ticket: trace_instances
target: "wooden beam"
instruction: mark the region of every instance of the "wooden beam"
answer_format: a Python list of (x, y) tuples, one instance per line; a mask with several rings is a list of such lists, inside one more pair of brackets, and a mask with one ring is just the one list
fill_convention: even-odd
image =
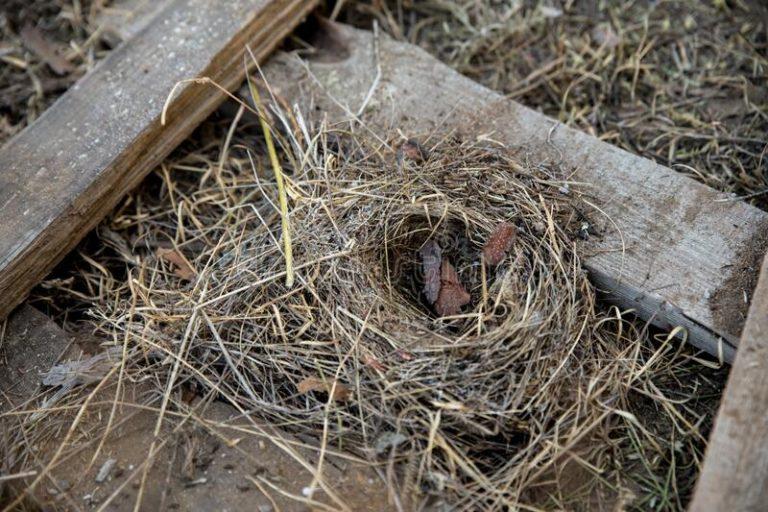
[(174, 0), (113, 0), (108, 6), (100, 10), (95, 19), (95, 23), (109, 42), (115, 45), (131, 39), (145, 27), (165, 8)]
[(533, 161), (558, 162), (572, 180), (581, 182), (604, 215), (594, 219), (598, 233), (583, 244), (584, 263), (596, 284), (615, 302), (665, 330), (684, 326), (691, 343), (728, 361), (732, 359), (747, 310), (748, 297), (754, 286), (754, 266), (764, 253), (768, 223), (768, 214), (649, 160), (626, 152), (580, 131), (560, 125), (557, 121), (508, 99), (463, 76), (416, 47), (382, 36), (377, 53), (371, 33), (331, 24), (317, 37), (318, 54), (307, 66), (286, 55), (272, 60), (264, 70), (270, 83), (284, 98), (301, 104), (310, 116), (315, 110), (335, 121), (348, 119), (366, 103), (365, 122), (378, 131), (391, 133), (397, 128), (409, 136), (425, 137), (431, 133), (452, 130), (464, 137), (487, 137), (528, 153)]
[(764, 511), (768, 502), (768, 257), (763, 263), (760, 279), (754, 294), (748, 317), (709, 443), (703, 467), (690, 508), (692, 512), (715, 512), (724, 510), (743, 511)]
[(160, 117), (164, 103), (176, 82), (195, 77), (208, 77), (230, 90), (238, 86), (244, 78), (244, 48), (250, 45), (258, 59), (266, 56), (315, 4), (318, 0), (173, 0), (131, 40), (114, 51), (56, 102), (40, 118), (0, 150), (0, 318), (5, 317), (69, 250), (114, 207), (122, 195), (133, 187), (225, 99), (223, 94), (211, 85), (188, 83), (178, 88), (170, 104), (166, 126), (161, 126)]
[(24, 304), (4, 321), (0, 321), (0, 413), (8, 411), (17, 405), (33, 397), (40, 387), (41, 373), (49, 370), (66, 350), (70, 342), (70, 337), (54, 322), (47, 316), (28, 304)]

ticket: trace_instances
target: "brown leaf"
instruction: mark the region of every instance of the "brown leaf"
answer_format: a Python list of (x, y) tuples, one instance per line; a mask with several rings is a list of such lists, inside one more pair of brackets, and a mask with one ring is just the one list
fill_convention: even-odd
[(497, 226), (490, 236), (483, 249), (483, 253), (486, 263), (493, 266), (498, 265), (505, 257), (515, 239), (517, 231), (515, 226), (508, 222), (503, 222)]
[(420, 253), (422, 260), (422, 268), (424, 279), (424, 283), (423, 292), (430, 304), (434, 304), (438, 297), (440, 289), (440, 270), (442, 258), (442, 252), (438, 243), (433, 240), (428, 240), (421, 249)]
[(35, 27), (31, 25), (25, 25), (20, 32), (20, 36), (24, 45), (41, 59), (58, 75), (64, 75), (74, 71), (74, 66), (67, 60), (57, 53), (56, 49), (53, 43), (46, 39), (44, 35)]
[(338, 401), (344, 401), (348, 400), (351, 394), (351, 390), (344, 384), (337, 382), (334, 389), (333, 382), (327, 381), (314, 377), (308, 377), (299, 382), (297, 388), (300, 394), (305, 394), (311, 391), (315, 391), (324, 392), (329, 394), (333, 391), (332, 399)]
[(386, 372), (386, 367), (377, 359), (369, 355), (365, 355), (363, 359), (364, 364), (373, 368), (378, 371), (382, 372)]
[(175, 267), (174, 274), (181, 279), (190, 280), (196, 276), (196, 272), (186, 258), (176, 250), (172, 249), (160, 248), (157, 251), (157, 256), (162, 259), (171, 264)]
[(417, 163), (421, 163), (428, 159), (429, 153), (416, 139), (409, 139), (400, 145), (397, 150), (396, 157), (399, 167), (402, 167), (403, 163), (406, 158)]
[(410, 352), (405, 350), (399, 349), (395, 352), (402, 360), (407, 361), (411, 361), (414, 359), (414, 355)]
[(459, 314), (461, 307), (469, 303), (471, 298), (470, 294), (466, 290), (459, 281), (459, 277), (455, 269), (447, 259), (443, 259), (441, 267), (441, 285), (437, 300), (434, 305), (436, 313), (441, 316), (449, 316)]

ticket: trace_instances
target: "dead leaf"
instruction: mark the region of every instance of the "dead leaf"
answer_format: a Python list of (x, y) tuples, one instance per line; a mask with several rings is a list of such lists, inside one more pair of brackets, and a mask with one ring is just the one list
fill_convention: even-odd
[(483, 253), (486, 263), (493, 266), (498, 265), (505, 257), (515, 239), (517, 230), (515, 226), (508, 222), (503, 222), (497, 226), (490, 236), (483, 249)]
[(61, 75), (69, 74), (74, 70), (74, 66), (57, 52), (54, 43), (50, 42), (37, 28), (31, 25), (25, 25), (20, 32), (20, 36), (25, 47), (34, 53), (48, 65), (56, 74)]
[(552, 18), (552, 19), (561, 17), (563, 15), (563, 11), (561, 9), (553, 7), (543, 5), (539, 5), (539, 9), (542, 15), (546, 18)]
[(410, 352), (405, 350), (399, 349), (395, 352), (402, 360), (407, 361), (411, 361), (414, 359), (414, 355)]
[(423, 292), (430, 304), (434, 304), (438, 297), (440, 289), (440, 270), (442, 259), (442, 251), (438, 243), (433, 240), (428, 240), (421, 249), (420, 253), (422, 260), (422, 268), (424, 279), (424, 283)]
[(416, 139), (409, 139), (400, 145), (397, 150), (396, 157), (399, 168), (402, 168), (403, 163), (406, 158), (417, 163), (421, 163), (427, 160), (429, 153)]
[(337, 381), (334, 388), (332, 381), (325, 381), (316, 377), (307, 377), (297, 384), (298, 393), (305, 394), (311, 391), (316, 391), (330, 393), (333, 391), (332, 399), (336, 401), (344, 401), (348, 400), (351, 394), (351, 390), (345, 385)]
[(188, 405), (192, 403), (197, 396), (197, 394), (193, 388), (189, 385), (183, 385), (181, 388), (181, 401)]
[(119, 357), (118, 351), (114, 350), (108, 350), (85, 359), (77, 360), (71, 360), (56, 364), (46, 372), (41, 374), (41, 383), (45, 386), (60, 386), (63, 388), (71, 389), (79, 385), (86, 385), (98, 382), (108, 374), (110, 370), (116, 363), (116, 358)]
[(749, 105), (744, 101), (743, 97), (735, 97), (733, 98), (716, 98), (707, 101), (705, 108), (706, 111), (713, 120), (720, 120), (739, 115), (745, 115), (749, 109)]
[(461, 307), (469, 303), (471, 298), (470, 294), (466, 290), (459, 281), (459, 277), (455, 269), (447, 259), (443, 259), (441, 267), (441, 286), (437, 300), (434, 305), (436, 313), (441, 316), (449, 316), (459, 314)]
[(181, 253), (174, 249), (159, 248), (157, 251), (157, 256), (175, 267), (174, 274), (181, 279), (190, 280), (196, 276), (196, 273), (192, 266), (189, 262)]
[(382, 454), (393, 448), (397, 447), (404, 442), (408, 441), (408, 437), (398, 432), (387, 431), (383, 433), (375, 442), (375, 449), (377, 454)]
[(386, 372), (386, 367), (379, 361), (375, 358), (371, 356), (366, 355), (363, 359), (364, 364), (373, 368), (378, 371), (382, 372)]

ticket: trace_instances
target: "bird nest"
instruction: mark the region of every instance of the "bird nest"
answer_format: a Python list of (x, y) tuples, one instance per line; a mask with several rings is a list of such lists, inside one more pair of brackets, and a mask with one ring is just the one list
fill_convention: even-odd
[[(249, 193), (198, 196), (194, 202), (194, 217), (184, 224), (183, 243), (158, 254), (143, 280), (147, 284), (101, 315), (114, 329), (127, 330), (130, 352), (155, 362), (177, 353), (183, 360), (176, 383), (210, 392), (291, 429), (321, 436), (328, 445), (353, 450), (372, 459), (406, 462), (398, 487), (442, 494), (463, 503), (514, 503), (531, 483), (545, 476), (558, 458), (597, 424), (620, 393), (620, 381), (609, 379), (621, 348), (599, 335), (594, 293), (575, 250), (586, 210), (557, 167), (530, 164), (523, 156), (492, 143), (446, 138), (421, 144), (413, 140), (385, 144), (324, 126), (308, 138), (285, 136), (283, 142), (290, 210), (287, 224), (295, 283), (286, 286), (285, 228), (271, 188), (255, 166)], [(177, 227), (157, 219), (152, 237), (180, 240)]]
[(105, 282), (91, 310), (99, 329), (122, 348), (121, 368), (108, 376), (153, 384), (165, 401), (160, 411), (182, 406), (177, 391), (230, 402), (244, 414), (258, 416), (295, 433), (313, 436), (325, 447), (351, 451), (377, 464), (390, 464), (389, 482), (405, 499), (438, 500), (466, 509), (542, 502), (540, 490), (568, 460), (593, 460), (610, 447), (596, 438), (606, 435), (613, 412), (623, 402), (633, 370), (629, 353), (637, 348), (595, 304), (595, 293), (581, 264), (577, 248), (589, 217), (595, 214), (556, 164), (532, 163), (527, 155), (488, 141), (426, 136), (419, 142), (381, 134), (366, 138), (344, 126), (320, 126), (277, 134), (290, 214), (282, 216), (270, 167), (249, 148), (231, 148), (243, 156), (161, 186), (162, 201), (135, 201), (111, 221), (114, 229), (133, 207), (136, 221), (122, 223), (120, 235), (103, 227), (101, 236), (129, 263), (127, 279)]

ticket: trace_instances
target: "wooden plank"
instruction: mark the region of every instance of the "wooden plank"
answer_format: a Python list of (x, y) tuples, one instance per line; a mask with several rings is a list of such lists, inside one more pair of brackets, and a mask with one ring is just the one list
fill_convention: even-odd
[(425, 136), (432, 132), (451, 129), (467, 137), (485, 136), (529, 153), (534, 161), (547, 160), (560, 162), (572, 180), (583, 182), (593, 197), (592, 202), (606, 214), (596, 225), (600, 234), (583, 243), (584, 262), (595, 283), (622, 307), (635, 309), (639, 316), (666, 330), (681, 325), (696, 346), (731, 361), (746, 314), (749, 293), (753, 289), (755, 272), (750, 270), (765, 252), (768, 214), (711, 189), (654, 162), (629, 153), (582, 132), (561, 125), (542, 114), (507, 99), (452, 70), (415, 46), (399, 43), (382, 36), (377, 59), (372, 34), (336, 24), (317, 36), (318, 55), (306, 66), (290, 55), (276, 58), (266, 67), (267, 79), (284, 98), (301, 104), (309, 116), (314, 110), (335, 120), (347, 119), (361, 108), (371, 89), (380, 65), (381, 78), (366, 106), (365, 122), (382, 131), (399, 129), (409, 136)]
[(708, 447), (703, 467), (690, 508), (692, 512), (701, 512), (729, 510), (740, 511), (764, 511), (768, 502), (768, 257), (763, 263), (760, 279), (754, 294), (748, 317)]
[(244, 77), (244, 48), (249, 44), (259, 59), (268, 54), (317, 2), (313, 0), (174, 0), (130, 41), (117, 49), (64, 95), (32, 125), (0, 149), (0, 267), (0, 318), (4, 317), (53, 266), (133, 187), (205, 118), (225, 97), (211, 85), (188, 83), (178, 88), (170, 104), (166, 126), (161, 126), (160, 117), (164, 102), (176, 83), (185, 79), (207, 76), (230, 90), (240, 84)]
[(6, 411), (33, 397), (40, 387), (41, 380), (40, 373), (49, 370), (66, 350), (70, 343), (70, 337), (54, 322), (47, 316), (27, 303), (20, 307), (5, 321), (0, 323), (0, 412)]

